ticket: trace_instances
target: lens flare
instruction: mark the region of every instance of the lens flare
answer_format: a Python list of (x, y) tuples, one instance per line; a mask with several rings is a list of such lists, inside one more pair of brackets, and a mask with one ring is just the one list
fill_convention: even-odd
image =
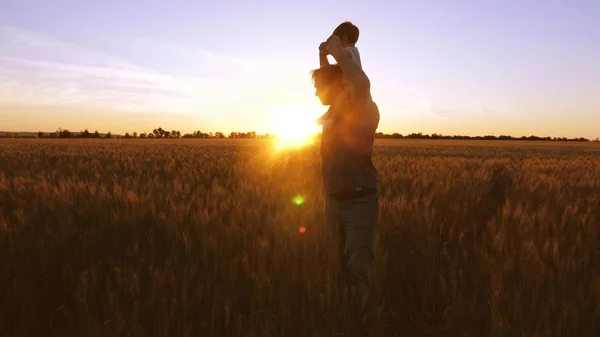
[(298, 206), (303, 204), (305, 202), (305, 198), (303, 196), (299, 195), (292, 198), (292, 202), (296, 205)]

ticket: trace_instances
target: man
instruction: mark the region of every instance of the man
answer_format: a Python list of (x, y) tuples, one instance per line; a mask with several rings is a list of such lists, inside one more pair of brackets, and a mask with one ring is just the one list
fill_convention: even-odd
[[(378, 175), (372, 161), (374, 137), (380, 119), (378, 106), (373, 102), (370, 91), (370, 81), (358, 65), (345, 53), (338, 37), (333, 35), (320, 47), (320, 58), (326, 58), (328, 53), (338, 61), (336, 65), (324, 65), (312, 73), (316, 93), (323, 105), (327, 105), (335, 117), (334, 122), (323, 126), (321, 146), (323, 184), (325, 195), (325, 226), (327, 239), (333, 239), (335, 233), (340, 232), (343, 276), (354, 290), (361, 320), (362, 326), (373, 318), (369, 306), (372, 290), (372, 269), (375, 259), (374, 255), (379, 208), (378, 193)], [(343, 83), (344, 77), (353, 87), (353, 96), (348, 92)]]

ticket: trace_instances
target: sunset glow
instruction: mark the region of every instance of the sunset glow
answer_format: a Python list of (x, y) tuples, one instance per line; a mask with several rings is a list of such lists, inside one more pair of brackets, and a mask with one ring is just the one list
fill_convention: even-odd
[[(87, 129), (117, 135), (149, 133), (156, 128), (181, 131), (182, 136), (197, 131), (212, 133), (278, 133), (281, 150), (311, 144), (310, 134), (319, 129), (312, 122), (327, 110), (316, 96), (310, 72), (319, 66), (318, 47), (342, 21), (350, 20), (361, 29), (356, 47), (360, 50), (361, 62), (371, 84), (371, 94), (382, 114), (377, 132), (407, 134), (413, 133), (474, 136), (495, 135), (583, 138), (599, 138), (600, 113), (600, 68), (598, 64), (600, 27), (597, 23), (600, 1), (512, 1), (460, 2), (436, 1), (387, 2), (376, 5), (365, 2), (352, 3), (350, 12), (342, 10), (348, 3), (309, 1), (286, 3), (284, 11), (280, 2), (268, 0), (258, 6), (249, 2), (194, 1), (170, 5), (164, 2), (120, 1), (73, 1), (9, 0), (0, 2), (0, 133), (50, 133), (60, 128), (76, 132)], [(338, 62), (329, 54), (329, 63)]]
[(321, 112), (311, 107), (297, 106), (283, 106), (272, 109), (271, 114), (271, 123), (270, 132), (276, 136), (275, 143), (276, 149), (298, 148), (313, 143), (314, 137), (320, 130), (320, 126), (316, 124), (316, 120), (319, 116)]

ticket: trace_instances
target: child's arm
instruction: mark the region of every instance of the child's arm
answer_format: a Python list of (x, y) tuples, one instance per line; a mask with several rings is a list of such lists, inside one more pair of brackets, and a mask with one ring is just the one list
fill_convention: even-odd
[(328, 50), (336, 60), (341, 68), (345, 76), (354, 87), (356, 92), (363, 94), (368, 94), (370, 91), (370, 81), (364, 72), (358, 64), (350, 58), (347, 55), (344, 50), (338, 37), (334, 35), (329, 38), (329, 43), (327, 47)]

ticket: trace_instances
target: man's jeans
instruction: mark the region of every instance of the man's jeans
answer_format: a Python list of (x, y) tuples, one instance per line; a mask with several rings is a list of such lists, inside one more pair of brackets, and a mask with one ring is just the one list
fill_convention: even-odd
[(338, 241), (338, 252), (341, 263), (343, 281), (349, 286), (354, 289), (361, 320), (371, 320), (373, 312), (370, 308), (372, 289), (372, 271), (375, 261), (375, 248), (378, 232), (377, 226), (379, 210), (378, 192), (373, 192), (366, 195), (354, 198), (341, 199), (330, 196), (325, 196), (325, 211), (324, 209), (326, 238), (330, 245), (329, 252), (335, 251), (334, 242)]

